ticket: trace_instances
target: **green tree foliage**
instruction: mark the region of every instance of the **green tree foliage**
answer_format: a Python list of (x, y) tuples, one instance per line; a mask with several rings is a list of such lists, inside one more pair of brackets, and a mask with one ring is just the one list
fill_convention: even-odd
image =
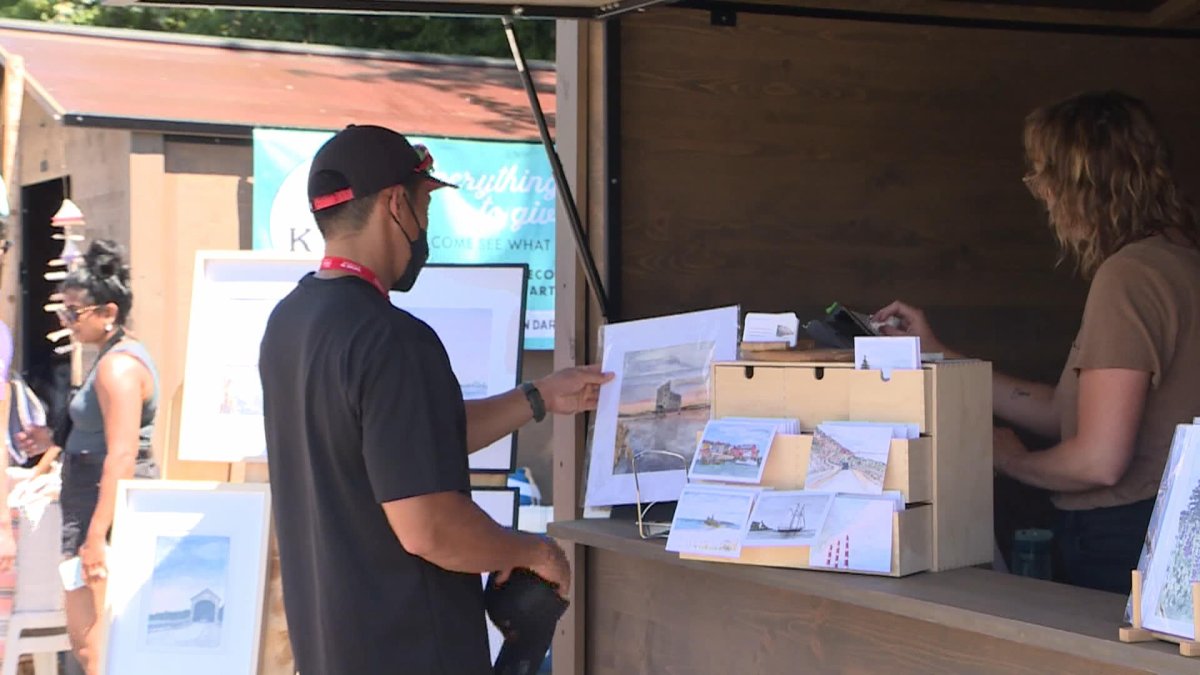
[[(413, 16), (380, 16), (316, 13), (202, 9), (175, 9), (140, 7), (118, 7), (103, 5), (97, 0), (0, 0), (0, 18), (14, 18), (71, 24), (196, 34), (235, 38), (258, 39), (364, 48), (481, 56), (508, 57), (510, 53), (499, 19)], [(517, 32), (526, 58), (552, 60), (554, 56), (554, 25), (552, 21), (517, 21)]]

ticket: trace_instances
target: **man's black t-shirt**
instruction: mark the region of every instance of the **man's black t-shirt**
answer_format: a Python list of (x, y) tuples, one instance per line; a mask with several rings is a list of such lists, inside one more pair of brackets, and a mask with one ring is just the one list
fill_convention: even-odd
[(465, 411), (460, 389), (441, 341), (429, 326), (393, 305), (371, 285), (355, 276), (321, 280), (310, 274), (273, 310), (261, 344), (260, 362), (270, 478), (289, 633), (300, 675), (338, 675), (343, 673), (476, 675), (491, 672), (480, 575), (448, 572), (405, 551), (391, 528), (380, 503), (436, 492), (469, 490)]

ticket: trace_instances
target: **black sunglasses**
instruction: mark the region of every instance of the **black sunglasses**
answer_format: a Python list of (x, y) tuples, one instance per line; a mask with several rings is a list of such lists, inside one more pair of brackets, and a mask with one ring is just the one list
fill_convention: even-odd
[(80, 307), (73, 307), (65, 306), (57, 310), (58, 317), (65, 323), (72, 324), (77, 322), (81, 316), (97, 308), (98, 304)]

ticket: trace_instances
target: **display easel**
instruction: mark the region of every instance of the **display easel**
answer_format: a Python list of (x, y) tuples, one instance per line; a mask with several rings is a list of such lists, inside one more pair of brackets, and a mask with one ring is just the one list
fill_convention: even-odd
[[(269, 534), (267, 574), (264, 599), (264, 612), (259, 654), (259, 675), (295, 675), (294, 658), (288, 636), (287, 624), (284, 610), (277, 541), (273, 523)], [(229, 483), (268, 483), (268, 468), (266, 462), (234, 462), (229, 465)]]
[[(1129, 643), (1146, 642), (1157, 640), (1178, 643), (1181, 657), (1200, 657), (1200, 640), (1183, 638), (1149, 630), (1143, 628), (1141, 611), (1143, 580), (1141, 572), (1134, 570), (1132, 574), (1132, 625), (1119, 628), (1119, 638), (1121, 642)], [(1200, 639), (1200, 581), (1195, 581), (1191, 584), (1193, 617), (1193, 635)]]

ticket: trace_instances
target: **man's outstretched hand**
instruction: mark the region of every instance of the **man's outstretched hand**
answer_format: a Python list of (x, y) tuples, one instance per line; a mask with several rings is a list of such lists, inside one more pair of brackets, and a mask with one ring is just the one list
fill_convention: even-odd
[(573, 414), (596, 409), (600, 387), (614, 378), (614, 373), (602, 373), (599, 364), (561, 369), (549, 375), (535, 383), (545, 403), (547, 412), (557, 414)]

